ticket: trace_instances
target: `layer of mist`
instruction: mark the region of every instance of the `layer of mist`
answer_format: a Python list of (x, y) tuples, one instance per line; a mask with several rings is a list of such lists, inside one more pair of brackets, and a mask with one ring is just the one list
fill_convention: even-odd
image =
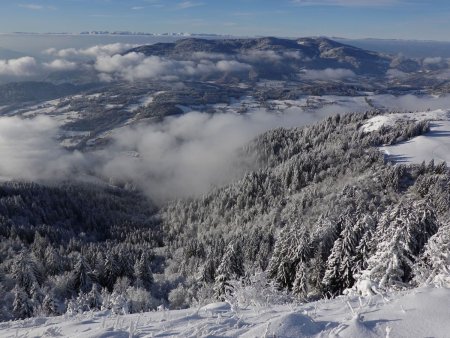
[[(102, 178), (106, 182), (117, 184), (129, 183), (143, 190), (155, 201), (161, 203), (170, 199), (198, 196), (207, 192), (213, 187), (223, 185), (241, 177), (245, 171), (256, 168), (251, 157), (243, 156), (241, 150), (252, 139), (262, 132), (279, 127), (295, 127), (313, 123), (331, 115), (348, 111), (348, 107), (331, 105), (310, 113), (292, 109), (283, 114), (262, 110), (242, 115), (231, 113), (211, 114), (196, 112), (191, 112), (181, 116), (168, 118), (162, 122), (155, 124), (143, 124), (132, 127), (124, 127), (113, 131), (111, 144), (104, 149), (86, 153), (67, 150), (58, 144), (57, 137), (60, 131), (56, 122), (47, 117), (39, 117), (31, 119), (22, 119), (18, 117), (0, 117), (0, 155), (2, 159), (0, 163), (0, 176), (7, 178), (15, 178), (30, 180), (62, 180), (89, 175)], [(450, 105), (450, 97), (418, 97), (411, 95), (397, 97), (385, 95), (374, 97), (376, 102), (392, 110), (404, 111), (446, 108)]]

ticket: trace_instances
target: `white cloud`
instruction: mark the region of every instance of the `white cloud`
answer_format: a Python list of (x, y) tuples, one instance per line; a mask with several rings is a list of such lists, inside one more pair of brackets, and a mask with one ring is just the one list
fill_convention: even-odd
[(441, 57), (428, 57), (423, 60), (424, 65), (425, 64), (437, 64), (442, 62), (443, 60), (443, 58)]
[(47, 117), (41, 117), (27, 120), (16, 117), (0, 117), (0, 157), (3, 159), (0, 162), (0, 176), (4, 177), (25, 179), (29, 180), (46, 179), (67, 178), (69, 173), (80, 165), (84, 163), (84, 158), (79, 152), (68, 152), (62, 149), (57, 143), (55, 139), (58, 132), (57, 122)]
[(410, 95), (395, 96), (391, 95), (381, 95), (375, 96), (373, 100), (374, 100), (377, 106), (385, 107), (391, 110), (398, 111), (425, 111), (429, 109), (433, 110), (442, 109), (448, 109), (450, 106), (450, 96), (435, 97), (427, 96), (417, 96), (408, 94)]
[(22, 8), (28, 9), (31, 10), (41, 10), (45, 8), (44, 6), (35, 4), (19, 4), (18, 6)]
[[(176, 80), (188, 78), (207, 77), (223, 73), (236, 73), (247, 72), (253, 68), (249, 64), (237, 60), (229, 56), (216, 53), (195, 53), (189, 56), (189, 60), (177, 60), (155, 56), (147, 56), (143, 54), (134, 52), (125, 54), (122, 53), (136, 46), (135, 45), (119, 43), (104, 45), (97, 45), (89, 48), (81, 49), (72, 48), (62, 49), (49, 48), (43, 52), (53, 58), (45, 63), (39, 63), (32, 57), (8, 60), (0, 60), (0, 75), (11, 77), (3, 80), (11, 80), (12, 76), (16, 80), (25, 77), (33, 77), (38, 78), (53, 72), (72, 70), (79, 68), (89, 68), (97, 71), (101, 81), (109, 82), (115, 80), (122, 80), (133, 81), (141, 79), (147, 79)], [(281, 60), (282, 56), (269, 52), (262, 52), (258, 54), (247, 55), (247, 58), (268, 61)]]
[(22, 80), (39, 79), (51, 72), (74, 70), (80, 67), (84, 67), (87, 65), (81, 64), (82, 65), (63, 59), (57, 59), (43, 63), (37, 62), (35, 58), (28, 56), (16, 59), (0, 60), (0, 79), (2, 82)]
[(386, 72), (386, 76), (391, 79), (404, 79), (408, 77), (409, 75), (409, 74), (396, 69), (390, 69)]
[(346, 78), (348, 78), (356, 76), (354, 72), (352, 70), (339, 68), (326, 68), (328, 69), (320, 70), (306, 70), (302, 73), (301, 78), (317, 80), (338, 80)]
[(249, 71), (252, 67), (250, 65), (236, 61), (232, 60), (228, 61), (229, 60), (222, 60), (216, 63), (216, 65), (218, 70), (228, 73)]
[(194, 52), (190, 54), (190, 58), (193, 60), (224, 60), (230, 58), (230, 56), (225, 54), (219, 53), (199, 52)]
[[(241, 177), (243, 173), (254, 165), (251, 158), (239, 156), (239, 150), (253, 138), (264, 131), (282, 126), (290, 127), (303, 125), (320, 119), (324, 116), (308, 113), (296, 112), (281, 114), (271, 114), (262, 110), (249, 114), (211, 114), (192, 112), (178, 117), (167, 119), (159, 124), (123, 129), (114, 136), (115, 144), (108, 151), (101, 173), (114, 181), (132, 181), (156, 201), (193, 196), (198, 196), (207, 192), (214, 186), (226, 184), (235, 179)], [(130, 157), (129, 153), (139, 153), (139, 157)]]
[(185, 9), (202, 6), (204, 5), (204, 3), (198, 2), (187, 1), (183, 1), (183, 2), (178, 3), (176, 7), (178, 9)]
[(243, 60), (250, 62), (261, 63), (259, 62), (268, 63), (273, 63), (281, 61), (283, 58), (281, 55), (274, 51), (270, 50), (266, 50), (260, 51), (256, 50), (252, 50), (244, 54), (241, 54), (240, 57)]
[(57, 9), (53, 6), (45, 6), (37, 4), (32, 3), (29, 3), (25, 4), (20, 4), (17, 6), (26, 9), (35, 11), (48, 10), (53, 10)]
[(304, 57), (300, 51), (287, 51), (283, 53), (284, 57), (298, 60), (303, 59), (304, 59)]
[(63, 59), (57, 59), (48, 63), (44, 63), (43, 65), (46, 69), (54, 71), (59, 71), (74, 70), (80, 67), (76, 64), (78, 63), (68, 61)]
[(4, 60), (0, 60), (0, 75), (7, 76), (22, 77), (26, 77), (33, 76), (37, 74), (39, 70), (39, 66), (35, 59), (27, 56), (28, 57), (23, 57), (16, 59)]
[(112, 56), (104, 55), (98, 57), (95, 63), (95, 69), (100, 72), (103, 79), (124, 79), (130, 81), (142, 79), (153, 79), (178, 80), (181, 78), (188, 78), (202, 76), (207, 76), (218, 73), (237, 73), (250, 70), (251, 66), (247, 64), (232, 60), (222, 60), (215, 62), (211, 60), (182, 61), (153, 56), (146, 57), (145, 55), (135, 52), (124, 55), (117, 54)]
[(17, 178), (32, 180), (65, 180), (94, 174), (111, 182), (131, 182), (146, 192), (148, 196), (159, 202), (169, 199), (200, 195), (207, 192), (211, 187), (228, 183), (232, 180), (242, 176), (243, 172), (253, 165), (252, 159), (247, 156), (239, 156), (240, 149), (255, 136), (267, 130), (282, 126), (296, 126), (316, 121), (324, 116), (307, 113), (296, 112), (281, 114), (274, 114), (262, 110), (249, 114), (211, 114), (192, 112), (178, 117), (170, 118), (158, 124), (143, 124), (139, 126), (122, 128), (113, 133), (111, 145), (97, 152), (83, 154), (66, 150), (59, 145), (56, 139), (59, 133), (57, 122), (48, 117), (39, 117), (27, 120), (16, 117), (0, 117), (0, 177)]
[(83, 49), (77, 49), (73, 48), (61, 49), (60, 50), (53, 48), (48, 49), (44, 51), (44, 53), (50, 55), (62, 58), (71, 59), (90, 58), (94, 59), (98, 56), (107, 55), (113, 55), (121, 53), (138, 46), (134, 44), (114, 43), (115, 44), (97, 45)]

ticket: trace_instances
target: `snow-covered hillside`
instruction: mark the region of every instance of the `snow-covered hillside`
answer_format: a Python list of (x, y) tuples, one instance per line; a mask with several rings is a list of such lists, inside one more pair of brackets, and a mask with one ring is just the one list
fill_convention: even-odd
[(369, 132), (377, 130), (383, 126), (390, 126), (410, 120), (421, 121), (425, 120), (430, 121), (430, 131), (423, 135), (418, 136), (408, 141), (400, 143), (390, 146), (382, 147), (382, 150), (393, 160), (397, 162), (416, 163), (427, 162), (433, 160), (437, 162), (445, 162), (450, 163), (450, 110), (439, 109), (433, 111), (409, 113), (401, 113), (377, 116), (372, 118), (362, 127), (364, 131)]
[(129, 315), (110, 315), (106, 312), (86, 313), (77, 315), (45, 318), (36, 318), (0, 324), (0, 337), (7, 337), (199, 337), (275, 337), (279, 338), (298, 337), (337, 337), (348, 338), (381, 337), (401, 338), (426, 337), (444, 338), (450, 336), (450, 289), (440, 288), (419, 288), (407, 291), (368, 297), (344, 296), (331, 300), (325, 300), (299, 305), (285, 305), (279, 306), (236, 308), (228, 303), (215, 303), (200, 308), (172, 311), (163, 311)]

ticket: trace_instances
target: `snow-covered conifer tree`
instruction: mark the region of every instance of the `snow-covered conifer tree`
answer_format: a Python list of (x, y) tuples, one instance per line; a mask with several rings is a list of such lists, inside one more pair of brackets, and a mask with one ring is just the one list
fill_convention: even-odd
[(14, 296), (13, 307), (13, 313), (15, 318), (20, 319), (24, 319), (32, 316), (33, 314), (33, 305), (27, 294), (23, 288), (18, 286), (16, 286), (13, 291)]
[(226, 293), (229, 286), (228, 281), (232, 279), (236, 279), (244, 275), (244, 270), (242, 256), (242, 252), (239, 243), (235, 243), (231, 242), (226, 248), (225, 253), (219, 266), (216, 272), (215, 284), (214, 288), (217, 297), (220, 298)]

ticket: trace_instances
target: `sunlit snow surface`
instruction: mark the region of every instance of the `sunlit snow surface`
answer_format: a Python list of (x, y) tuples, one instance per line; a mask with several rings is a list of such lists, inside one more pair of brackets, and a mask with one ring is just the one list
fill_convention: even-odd
[(0, 337), (7, 337), (275, 337), (279, 338), (310, 337), (332, 337), (351, 338), (382, 337), (403, 338), (426, 337), (444, 338), (449, 337), (450, 327), (450, 289), (421, 288), (407, 291), (369, 297), (349, 297), (343, 296), (333, 300), (324, 300), (297, 306), (290, 305), (262, 307), (252, 307), (237, 309), (225, 303), (215, 303), (202, 308), (172, 311), (153, 312), (129, 315), (110, 315), (106, 312), (86, 313), (70, 317), (36, 318), (12, 322), (0, 323)]
[(450, 164), (450, 110), (444, 110), (440, 109), (435, 111), (385, 115), (377, 116), (371, 119), (362, 127), (364, 131), (369, 132), (377, 130), (384, 125), (401, 125), (402, 121), (411, 120), (419, 121), (426, 120), (430, 120), (430, 132), (407, 141), (391, 146), (382, 147), (382, 150), (393, 160), (397, 162), (412, 163), (420, 163), (424, 161), (429, 161), (433, 159), (438, 163), (444, 161)]

